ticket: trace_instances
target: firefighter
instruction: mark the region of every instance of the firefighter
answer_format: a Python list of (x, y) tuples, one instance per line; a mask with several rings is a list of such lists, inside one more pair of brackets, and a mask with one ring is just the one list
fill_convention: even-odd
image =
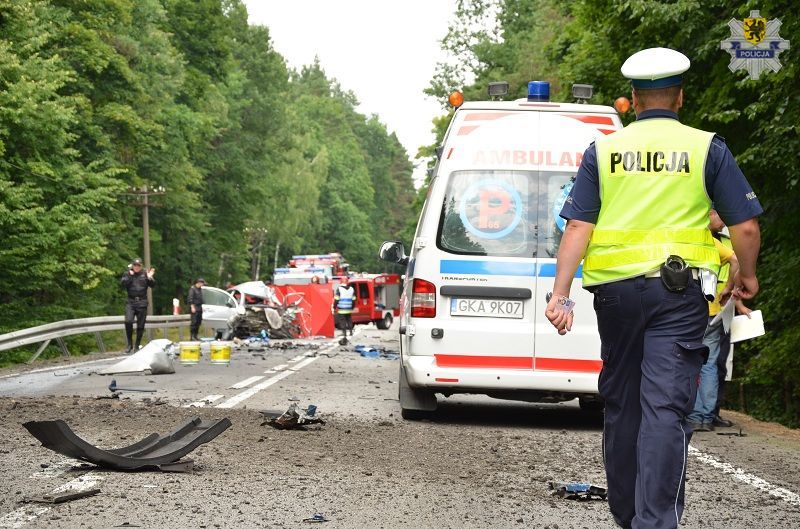
[(711, 201), (729, 228), (740, 268), (734, 279), (734, 295), (748, 300), (758, 292), (756, 265), (760, 241), (757, 217), (764, 211), (721, 137), (680, 124), (677, 113), (683, 102), (682, 75), (690, 66), (689, 59), (677, 51), (653, 47), (633, 54), (622, 67), (622, 75), (632, 80), (636, 121), (623, 129), (598, 140), (585, 151), (575, 183), (560, 215), (568, 221), (559, 249), (553, 294), (544, 313), (562, 336), (571, 330), (573, 315), (568, 298), (573, 277), (583, 258), (583, 285), (594, 294), (603, 365), (598, 384), (605, 403), (603, 446), (611, 512), (618, 526), (632, 528), (677, 528), (683, 512), (687, 451), (692, 432), (685, 419), (694, 404), (699, 372), (709, 349), (702, 343), (709, 308), (700, 283), (700, 269), (719, 270), (719, 255), (707, 225)]
[(338, 323), (338, 327), (343, 330), (343, 337), (346, 337), (348, 332), (353, 336), (353, 330), (352, 313), (355, 306), (356, 298), (355, 289), (349, 283), (349, 277), (343, 276), (339, 285), (336, 289), (334, 295), (334, 306)]
[[(126, 290), (127, 294), (125, 309), (124, 323), (126, 338), (125, 354), (137, 351), (140, 346), (145, 326), (148, 305), (147, 290), (155, 285), (154, 276), (156, 268), (152, 267), (146, 272), (142, 269), (142, 260), (136, 256), (131, 262), (121, 278), (122, 288)], [(136, 340), (134, 345), (132, 341), (134, 319), (136, 323)]]

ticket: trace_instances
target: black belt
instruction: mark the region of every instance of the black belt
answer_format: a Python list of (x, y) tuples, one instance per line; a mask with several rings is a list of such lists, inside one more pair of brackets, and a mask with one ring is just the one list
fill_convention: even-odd
[(129, 296), (128, 299), (130, 301), (140, 301), (148, 299), (145, 297), (147, 296), (141, 296), (143, 297), (137, 296)]

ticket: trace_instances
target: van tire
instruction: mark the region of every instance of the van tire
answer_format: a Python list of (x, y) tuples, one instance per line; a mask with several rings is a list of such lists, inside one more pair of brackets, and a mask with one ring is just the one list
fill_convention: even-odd
[(435, 393), (429, 390), (411, 388), (408, 383), (404, 368), (401, 363), (399, 371), (398, 393), (401, 409), (401, 415), (403, 419), (410, 420), (418, 420), (430, 417), (431, 413), (435, 411), (438, 405)]
[(382, 330), (386, 330), (390, 328), (393, 322), (393, 318), (391, 314), (387, 313), (382, 319), (376, 321), (376, 325), (378, 329)]
[(602, 413), (604, 410), (604, 401), (599, 398), (588, 398), (581, 397), (579, 400), (579, 405), (581, 410), (585, 412), (592, 413)]

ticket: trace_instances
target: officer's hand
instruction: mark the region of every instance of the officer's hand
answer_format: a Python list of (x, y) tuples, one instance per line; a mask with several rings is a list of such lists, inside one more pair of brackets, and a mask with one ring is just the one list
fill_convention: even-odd
[(153, 267), (152, 267), (148, 270), (147, 275), (147, 277), (151, 279), (154, 277), (155, 272), (155, 268)]
[(560, 296), (554, 292), (545, 310), (545, 315), (551, 323), (558, 331), (559, 335), (564, 335), (571, 330), (573, 319), (573, 314), (571, 311), (567, 313), (556, 308), (557, 301)]
[(748, 276), (742, 276), (738, 271), (734, 278), (734, 288), (733, 293), (734, 297), (744, 299), (751, 299), (759, 292), (759, 284), (756, 276), (746, 277)]
[(134, 275), (134, 271), (130, 268), (128, 270), (130, 276)]

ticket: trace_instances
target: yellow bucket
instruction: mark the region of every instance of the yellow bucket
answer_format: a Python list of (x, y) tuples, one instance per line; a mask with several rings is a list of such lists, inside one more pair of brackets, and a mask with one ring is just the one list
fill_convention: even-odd
[(180, 363), (184, 365), (195, 365), (199, 363), (200, 357), (200, 342), (181, 342), (180, 345), (180, 356), (179, 354)]
[(211, 343), (210, 348), (210, 362), (213, 364), (229, 365), (231, 357), (231, 346), (230, 342), (216, 341)]

